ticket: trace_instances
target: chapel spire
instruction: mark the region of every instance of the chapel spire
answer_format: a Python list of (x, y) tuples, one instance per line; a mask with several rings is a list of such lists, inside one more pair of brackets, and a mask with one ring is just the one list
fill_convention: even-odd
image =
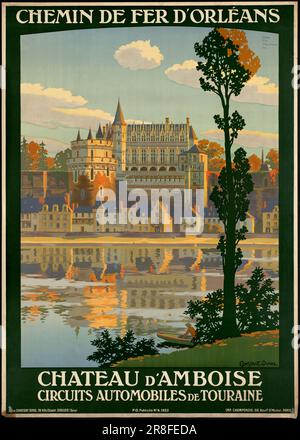
[(126, 124), (122, 109), (120, 103), (120, 99), (118, 99), (118, 103), (116, 111), (115, 116), (113, 123), (113, 125), (123, 125), (125, 126)]

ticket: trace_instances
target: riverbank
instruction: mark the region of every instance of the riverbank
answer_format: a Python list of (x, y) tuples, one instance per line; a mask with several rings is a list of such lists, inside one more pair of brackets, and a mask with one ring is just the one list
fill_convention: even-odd
[(208, 344), (198, 345), (192, 348), (180, 349), (168, 354), (164, 354), (134, 358), (119, 362), (113, 366), (122, 368), (135, 367), (198, 367), (253, 367), (279, 367), (279, 330), (272, 330), (263, 332), (256, 332), (249, 334), (245, 334), (237, 338), (231, 338), (224, 340), (219, 340), (212, 344)]
[[(101, 235), (103, 236), (83, 237), (68, 237), (64, 236), (60, 237), (54, 236), (21, 236), (21, 245), (32, 245), (36, 246), (51, 245), (60, 245), (64, 246), (83, 245), (87, 246), (100, 245), (122, 245), (131, 246), (135, 245), (148, 246), (154, 245), (175, 246), (189, 245), (200, 246), (209, 246), (216, 247), (219, 239), (219, 236), (205, 237), (185, 236), (169, 237), (152, 237), (115, 236), (111, 235), (107, 236)], [(259, 237), (250, 237), (245, 240), (240, 242), (239, 246), (246, 248), (249, 246), (262, 246), (260, 247), (278, 246), (278, 237)]]

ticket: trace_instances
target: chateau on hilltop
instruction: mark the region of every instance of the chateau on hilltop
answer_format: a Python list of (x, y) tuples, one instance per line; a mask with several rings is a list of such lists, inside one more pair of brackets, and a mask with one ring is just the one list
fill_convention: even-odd
[(82, 139), (79, 130), (76, 140), (71, 142), (72, 156), (68, 161), (68, 166), (71, 171), (74, 185), (78, 184), (81, 176), (86, 176), (90, 182), (97, 180), (97, 173), (111, 180), (127, 180), (128, 189), (137, 188), (142, 188), (146, 190), (154, 188), (204, 189), (205, 204), (207, 199), (207, 155), (201, 153), (197, 144), (197, 137), (188, 117), (185, 123), (172, 123), (167, 116), (164, 123), (137, 123), (127, 124), (119, 100), (113, 124), (100, 125), (94, 138), (90, 129), (86, 139)]

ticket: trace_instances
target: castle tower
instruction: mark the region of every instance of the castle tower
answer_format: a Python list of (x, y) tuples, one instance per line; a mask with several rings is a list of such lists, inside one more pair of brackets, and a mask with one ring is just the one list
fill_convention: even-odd
[(126, 147), (127, 129), (125, 119), (121, 108), (120, 101), (119, 99), (114, 120), (112, 126), (112, 132), (113, 152), (118, 163), (117, 170), (117, 174), (122, 174), (126, 169)]

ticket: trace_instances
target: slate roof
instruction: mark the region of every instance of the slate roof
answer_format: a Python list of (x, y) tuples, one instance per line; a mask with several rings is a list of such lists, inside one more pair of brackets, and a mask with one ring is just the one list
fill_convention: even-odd
[(21, 199), (21, 213), (35, 213), (40, 212), (42, 208), (42, 204), (39, 201), (39, 199), (31, 197), (26, 197)]

